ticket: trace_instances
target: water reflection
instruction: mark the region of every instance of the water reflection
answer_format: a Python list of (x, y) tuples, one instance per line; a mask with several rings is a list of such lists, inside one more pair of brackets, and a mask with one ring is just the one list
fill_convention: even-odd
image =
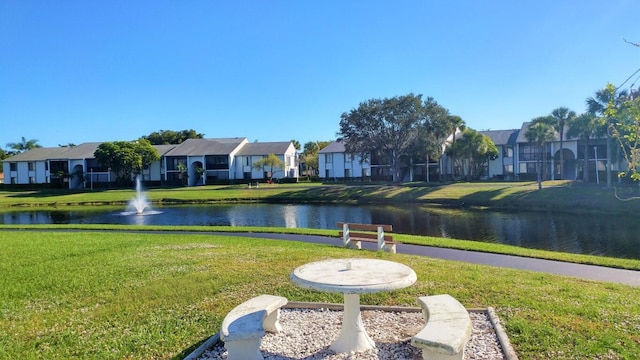
[(162, 214), (151, 216), (122, 216), (116, 211), (106, 211), (96, 207), (83, 209), (45, 211), (41, 210), (13, 211), (0, 213), (0, 224), (118, 224), (240, 226), (270, 226), (296, 228), (336, 229), (337, 221), (393, 224), (394, 232), (509, 244), (523, 247), (588, 254), (640, 259), (640, 224), (632, 218), (620, 216), (583, 215), (531, 212), (499, 212), (484, 210), (460, 209), (446, 209), (412, 205), (398, 206), (362, 206), (283, 204), (227, 204), (223, 205), (210, 205), (161, 207)]

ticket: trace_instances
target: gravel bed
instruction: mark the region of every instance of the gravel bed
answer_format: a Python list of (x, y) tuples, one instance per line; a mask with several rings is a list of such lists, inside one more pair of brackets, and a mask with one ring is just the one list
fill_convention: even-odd
[[(281, 309), (280, 322), (284, 330), (277, 334), (268, 334), (263, 337), (260, 349), (265, 359), (271, 360), (312, 359), (328, 359), (332, 360), (343, 359), (363, 360), (376, 359), (422, 359), (421, 351), (410, 344), (411, 339), (425, 324), (421, 312), (395, 312), (376, 310), (362, 310), (362, 319), (369, 336), (375, 341), (377, 349), (354, 353), (337, 354), (329, 349), (329, 345), (337, 336), (341, 327), (342, 311), (323, 309)], [(486, 313), (482, 312), (470, 312), (473, 329), (471, 338), (465, 349), (464, 359), (469, 360), (483, 359), (488, 360), (496, 360), (505, 359), (495, 331)], [(218, 342), (214, 347), (204, 352), (199, 360), (219, 360), (228, 358), (223, 343)]]

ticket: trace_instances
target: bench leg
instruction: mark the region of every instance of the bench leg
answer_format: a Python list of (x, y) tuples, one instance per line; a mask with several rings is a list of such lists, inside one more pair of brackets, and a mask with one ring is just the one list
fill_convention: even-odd
[(384, 244), (383, 249), (385, 251), (396, 254), (396, 244)]
[(257, 338), (254, 338), (223, 342), (228, 354), (226, 360), (262, 360), (264, 359), (259, 349), (261, 342), (261, 337)]
[(273, 333), (277, 333), (283, 330), (279, 322), (280, 309), (276, 309), (276, 310), (267, 315), (263, 322), (263, 328), (268, 332)]

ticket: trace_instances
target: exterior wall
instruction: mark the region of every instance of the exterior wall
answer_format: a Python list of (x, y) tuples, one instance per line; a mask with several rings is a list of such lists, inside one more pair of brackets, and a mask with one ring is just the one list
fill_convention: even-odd
[(347, 154), (339, 152), (333, 152), (329, 153), (318, 153), (319, 174), (319, 178), (330, 179), (358, 178), (371, 176), (371, 165), (367, 162), (361, 163), (359, 156), (351, 156)]
[[(3, 162), (5, 181), (6, 184), (45, 184), (49, 182), (49, 175), (47, 169), (47, 162), (43, 160), (44, 161), (29, 161), (7, 162)], [(14, 163), (16, 167), (16, 171), (11, 171), (11, 163)], [(29, 164), (32, 164), (32, 170), (29, 170)]]

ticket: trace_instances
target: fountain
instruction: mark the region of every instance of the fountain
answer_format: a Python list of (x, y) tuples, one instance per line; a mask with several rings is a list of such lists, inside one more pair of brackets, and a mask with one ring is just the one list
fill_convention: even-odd
[(142, 184), (140, 176), (136, 176), (136, 196), (130, 200), (129, 200), (126, 211), (121, 213), (124, 215), (145, 215), (158, 214), (161, 212), (159, 211), (152, 210), (150, 202), (147, 199), (142, 189)]

